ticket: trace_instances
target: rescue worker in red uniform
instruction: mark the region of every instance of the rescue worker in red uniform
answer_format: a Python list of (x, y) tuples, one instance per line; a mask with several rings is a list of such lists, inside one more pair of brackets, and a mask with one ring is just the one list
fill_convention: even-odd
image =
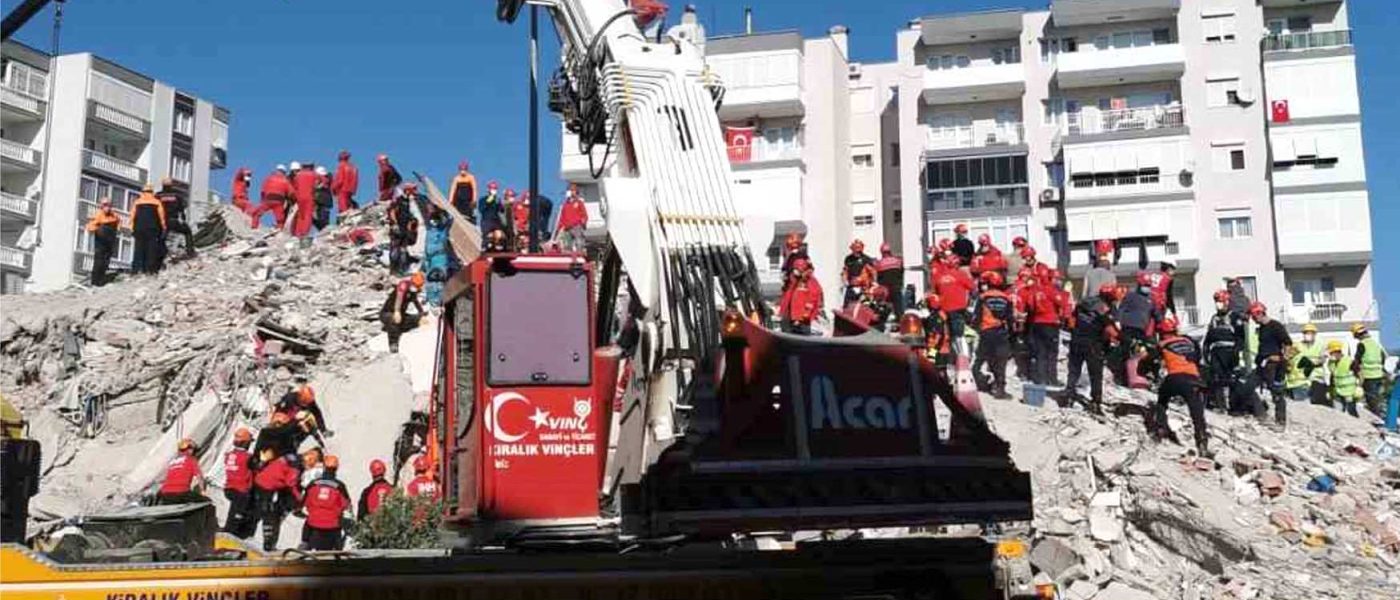
[(895, 314), (902, 314), (904, 307), (901, 293), (904, 287), (904, 270), (903, 259), (893, 253), (888, 243), (883, 243), (880, 248), (880, 258), (876, 260), (874, 266), (876, 273), (876, 282), (885, 288), (891, 297), (892, 308)]
[(301, 457), (293, 452), (281, 456), (263, 465), (254, 478), (254, 500), (263, 536), (263, 547), (266, 552), (276, 551), (282, 523), (291, 508), (301, 505), (301, 489), (299, 483), (301, 472)]
[(1195, 341), (1179, 334), (1176, 319), (1167, 316), (1158, 325), (1158, 331), (1163, 335), (1159, 343), (1166, 375), (1159, 389), (1154, 421), (1156, 439), (1176, 439), (1168, 424), (1167, 409), (1172, 398), (1179, 397), (1186, 402), (1193, 426), (1197, 451), (1201, 456), (1210, 456), (1207, 444), (1208, 436), (1206, 427), (1204, 404), (1201, 392), (1203, 387), (1198, 366), (1201, 359), (1200, 349)]
[(1032, 366), (1027, 319), (1028, 294), (1035, 283), (1034, 278), (1029, 271), (1021, 271), (1015, 278), (1010, 290), (1010, 294), (1013, 300), (1016, 318), (1012, 330), (1012, 355), (1018, 378), (1029, 381), (1032, 371)]
[(164, 205), (155, 196), (152, 184), (143, 185), (141, 194), (133, 204), (131, 208), (129, 227), (133, 234), (134, 246), (132, 265), (132, 273), (156, 274), (160, 270), (163, 258), (163, 252), (161, 245), (166, 229), (166, 218)]
[(1007, 262), (1001, 251), (993, 243), (990, 235), (984, 233), (979, 236), (977, 253), (972, 260), (971, 267), (973, 275), (978, 276), (987, 272), (997, 272), (1002, 275), (1004, 281), (1007, 276)]
[(1118, 297), (1117, 285), (1104, 283), (1095, 294), (1086, 294), (1074, 308), (1071, 330), (1071, 338), (1068, 357), (1068, 373), (1063, 397), (1060, 402), (1061, 406), (1068, 406), (1071, 400), (1078, 398), (1077, 388), (1082, 368), (1087, 367), (1090, 383), (1090, 400), (1086, 408), (1092, 413), (1101, 414), (1105, 349), (1108, 343), (1119, 336), (1114, 314), (1114, 304)]
[(390, 162), (387, 154), (379, 154), (376, 160), (378, 165), (378, 196), (377, 198), (379, 202), (387, 202), (393, 199), (395, 190), (402, 181), (402, 177), (397, 170)]
[[(1011, 354), (1010, 333), (1015, 317), (1014, 301), (1005, 291), (1005, 281), (998, 271), (986, 271), (979, 277), (982, 288), (974, 314), (973, 323), (979, 334), (979, 339), (972, 371), (980, 389), (991, 392), (994, 397), (1000, 399), (1010, 398), (1006, 391), (1006, 367)], [(987, 365), (991, 372), (991, 382), (982, 373), (982, 365)]]
[(521, 193), (519, 199), (511, 205), (512, 223), (517, 239), (525, 235), (526, 248), (517, 251), (524, 252), (528, 250), (528, 236), (530, 229), (530, 192), (527, 190)]
[(176, 457), (169, 462), (164, 480), (157, 493), (157, 503), (163, 505), (203, 502), (208, 500), (200, 492), (203, 486), (203, 475), (195, 455), (196, 449), (193, 441), (189, 438), (182, 438), (178, 444)]
[(349, 151), (341, 150), (338, 156), (338, 164), (331, 183), (331, 190), (336, 199), (338, 215), (342, 216), (358, 208), (353, 197), (357, 193), (359, 180), (358, 170), (351, 160), (351, 155)]
[(249, 449), (252, 442), (252, 435), (248, 429), (240, 427), (233, 435), (233, 448), (224, 455), (224, 469), (225, 473), (224, 494), (230, 504), (222, 530), (241, 539), (251, 538), (255, 531), (255, 521), (252, 496), (253, 472), (251, 463), (252, 455)]
[(414, 459), (413, 465), (416, 476), (407, 484), (406, 492), (409, 498), (427, 496), (436, 499), (441, 495), (439, 486), (432, 471), (432, 464), (426, 455), (420, 455)]
[(941, 300), (940, 308), (946, 316), (951, 340), (954, 344), (963, 337), (967, 316), (967, 309), (971, 301), (971, 295), (976, 289), (976, 284), (968, 273), (959, 267), (961, 260), (955, 252), (945, 256), (942, 268), (933, 283), (933, 288)]
[(292, 184), (287, 175), (287, 167), (279, 164), (274, 171), (265, 178), (261, 185), (259, 206), (250, 214), (252, 228), (257, 229), (264, 214), (270, 212), (274, 215), (276, 228), (280, 229), (285, 226), (286, 216), (286, 206), (288, 202), (294, 195)]
[(375, 459), (369, 463), (369, 471), (373, 481), (363, 490), (359, 498), (357, 513), (357, 518), (362, 521), (378, 510), (385, 500), (393, 492), (393, 485), (386, 480), (387, 465), (381, 460)]
[(1163, 261), (1159, 264), (1159, 268), (1157, 272), (1148, 273), (1148, 283), (1153, 304), (1158, 313), (1168, 316), (1175, 316), (1175, 310), (1173, 276), (1175, 271), (1175, 266), (1171, 263)]
[(334, 455), (327, 455), (323, 460), (323, 470), (320, 476), (306, 486), (302, 505), (305, 512), (305, 531), (303, 538), (309, 550), (343, 550), (344, 540), (342, 528), (342, 516), (351, 508), (351, 499), (347, 487), (335, 477), (339, 466), (339, 458)]
[(1031, 360), (1031, 381), (1037, 384), (1048, 385), (1055, 376), (1057, 369), (1056, 357), (1058, 352), (1059, 332), (1064, 311), (1060, 291), (1053, 287), (1052, 281), (1037, 280), (1021, 292), (1028, 318), (1028, 343)]
[(850, 253), (844, 258), (841, 279), (845, 287), (843, 301), (843, 305), (849, 305), (860, 300), (866, 293), (869, 286), (873, 284), (877, 275), (875, 271), (873, 259), (863, 253), (865, 246), (862, 240), (856, 239), (849, 245)]
[(565, 201), (561, 206), (556, 228), (556, 238), (562, 242), (564, 248), (573, 253), (583, 252), (585, 242), (585, 231), (588, 220), (587, 209), (576, 184), (570, 184)]
[(1052, 274), (1050, 267), (1039, 261), (1035, 249), (1030, 246), (1025, 246), (1019, 252), (1022, 262), (1021, 270), (1030, 272), (1034, 277), (1037, 283), (1048, 284), (1051, 282)]
[(791, 278), (791, 282), (780, 297), (779, 312), (783, 332), (801, 335), (811, 335), (811, 323), (822, 313), (824, 300), (823, 291), (816, 279), (812, 277), (811, 263), (805, 258), (799, 258), (793, 261)]
[(241, 167), (235, 172), (231, 187), (232, 191), (232, 205), (245, 214), (249, 214), (253, 208), (250, 199), (249, 190), (251, 185), (252, 175), (251, 169), (245, 167)]
[(295, 216), (292, 226), (291, 233), (297, 237), (306, 237), (310, 232), (315, 211), (315, 196), (317, 176), (312, 165), (305, 165), (293, 175), (293, 181), (295, 205)]

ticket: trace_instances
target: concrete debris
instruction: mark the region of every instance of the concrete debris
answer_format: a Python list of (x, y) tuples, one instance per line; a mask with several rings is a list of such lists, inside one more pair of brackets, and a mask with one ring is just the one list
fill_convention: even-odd
[[(157, 277), (124, 275), (101, 289), (78, 286), (50, 294), (7, 296), (0, 320), (0, 391), (21, 409), (31, 424), (31, 434), (43, 444), (45, 476), (31, 506), (36, 514), (71, 516), (130, 505), (151, 490), (180, 437), (193, 437), (203, 450), (201, 462), (211, 484), (220, 485), (219, 464), (234, 426), (260, 426), (270, 406), (298, 376), (312, 379), (331, 426), (344, 432), (352, 418), (368, 423), (361, 435), (331, 446), (351, 467), (346, 474), (362, 471), (369, 457), (390, 457), (397, 428), (412, 408), (415, 397), (406, 375), (389, 377), (379, 368), (377, 381), (364, 380), (367, 367), (386, 355), (383, 344), (370, 344), (382, 332), (376, 316), (393, 280), (375, 233), (383, 227), (383, 208), (372, 206), (357, 212), (353, 222), (328, 230), (306, 245), (275, 231), (250, 229), (246, 218), (231, 208), (210, 219), (196, 258), (171, 264)], [(398, 358), (385, 368), (402, 373)]]
[[(1353, 418), (1340, 411), (1300, 402), (1289, 406), (1290, 426), (1282, 432), (1251, 418), (1208, 412), (1211, 457), (1198, 456), (1192, 447), (1152, 440), (1141, 416), (1157, 401), (1154, 393), (1108, 385), (1105, 391), (1107, 416), (1094, 416), (1079, 408), (1034, 407), (983, 397), (982, 402), (998, 435), (1010, 442), (1016, 466), (1031, 473), (1035, 492), (1035, 516), (1031, 560), (1037, 575), (1058, 585), (1062, 599), (1187, 598), (1198, 600), (1235, 600), (1273, 598), (1393, 598), (1400, 581), (1400, 469), (1374, 449), (1397, 439), (1379, 440), (1374, 420)], [(1190, 431), (1184, 406), (1173, 406), (1168, 414), (1175, 430)], [(1308, 490), (1308, 482), (1325, 475), (1336, 481), (1333, 493)]]

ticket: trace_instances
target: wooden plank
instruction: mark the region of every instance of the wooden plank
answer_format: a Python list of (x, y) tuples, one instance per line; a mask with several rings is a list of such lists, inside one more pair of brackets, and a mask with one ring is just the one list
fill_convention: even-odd
[(431, 202), (449, 214), (452, 218), (452, 228), (450, 232), (450, 242), (454, 252), (462, 265), (468, 264), (476, 260), (481, 254), (481, 234), (479, 228), (447, 201), (445, 197), (430, 178), (415, 171), (414, 176), (421, 182)]

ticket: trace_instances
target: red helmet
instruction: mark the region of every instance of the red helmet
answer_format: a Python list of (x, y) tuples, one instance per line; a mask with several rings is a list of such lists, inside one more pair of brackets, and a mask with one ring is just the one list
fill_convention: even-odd
[(382, 162), (380, 163), (387, 162), (388, 158), (387, 154), (382, 154), (381, 152), (376, 158), (377, 162)]
[(504, 195), (509, 198), (510, 197), (514, 197), (515, 195), (515, 190), (512, 188), (507, 188)]
[(341, 150), (338, 155), (338, 160), (347, 160), (352, 157), (348, 150)]
[(469, 171), (469, 165), (468, 161), (464, 160), (459, 163), (458, 167), (459, 171)]
[(855, 239), (857, 240), (852, 241), (849, 247), (852, 252), (862, 252), (864, 249), (864, 243), (859, 239)]
[(429, 459), (426, 454), (421, 454), (415, 458), (413, 462), (413, 467), (416, 473), (426, 473), (431, 467)]
[(877, 285), (871, 290), (871, 295), (874, 300), (881, 301), (886, 300), (889, 296), (889, 290), (885, 287), (881, 285)]
[(968, 226), (964, 223), (958, 223), (954, 228), (955, 234), (966, 234), (968, 231)]
[(801, 237), (796, 233), (789, 233), (786, 238), (785, 243), (786, 247), (790, 250), (794, 250), (800, 247), (801, 243)]
[(1098, 290), (1098, 295), (1103, 299), (1107, 301), (1115, 300), (1118, 298), (1119, 286), (1114, 283), (1103, 283)]
[(1020, 236), (1017, 236), (1013, 238), (1011, 243), (1014, 248), (1019, 248), (1027, 246), (1028, 242), (1025, 238)]
[(1267, 315), (1267, 308), (1263, 303), (1255, 301), (1249, 307), (1248, 312), (1250, 316)]
[(926, 306), (932, 309), (941, 305), (941, 297), (936, 293), (931, 291), (926, 293), (924, 298)]
[(337, 455), (326, 455), (323, 460), (323, 465), (326, 470), (336, 470), (341, 465)]
[(286, 412), (276, 412), (271, 415), (271, 424), (275, 426), (290, 424), (291, 418)]
[(891, 254), (891, 249), (889, 243), (882, 243), (880, 247), (880, 251), (882, 255)]
[(998, 271), (986, 271), (981, 274), (980, 278), (982, 282), (993, 288), (999, 288), (1003, 286), (1004, 282), (1003, 276)]
[(1158, 323), (1157, 328), (1160, 332), (1167, 333), (1176, 333), (1178, 330), (1178, 323), (1174, 318), (1166, 317)]
[(811, 268), (810, 261), (805, 258), (796, 258), (792, 264), (792, 270), (797, 273), (802, 273), (807, 271)]
[(1023, 245), (1020, 249), (1019, 255), (1024, 259), (1034, 259), (1036, 256), (1036, 252), (1034, 248), (1028, 245)]
[(382, 477), (386, 474), (387, 470), (386, 464), (381, 459), (374, 459), (369, 464), (369, 472), (373, 478), (377, 478)]
[(497, 190), (499, 187), (498, 181), (492, 180), (488, 182), (487, 187), (490, 190)]
[(1140, 271), (1136, 277), (1136, 281), (1138, 285), (1143, 286), (1150, 286), (1152, 283), (1151, 274), (1145, 271)]
[(308, 406), (315, 403), (315, 394), (313, 389), (309, 385), (305, 385), (297, 390), (297, 404), (304, 406)]
[(943, 238), (938, 241), (938, 247), (939, 251), (944, 252), (948, 251), (952, 248), (953, 242), (947, 238)]
[(1230, 297), (1230, 292), (1227, 290), (1217, 290), (1213, 295), (1214, 302), (1227, 303)]
[(985, 233), (980, 235), (979, 234), (978, 243), (981, 246), (992, 246), (992, 241), (991, 236)]

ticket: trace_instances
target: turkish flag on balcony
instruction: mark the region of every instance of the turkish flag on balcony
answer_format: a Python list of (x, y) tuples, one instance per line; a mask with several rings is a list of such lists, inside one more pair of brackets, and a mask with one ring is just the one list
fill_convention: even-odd
[(728, 150), (728, 156), (731, 163), (745, 163), (751, 160), (751, 148), (755, 133), (755, 127), (745, 127), (725, 126), (725, 137)]
[(1271, 120), (1275, 123), (1287, 123), (1290, 119), (1290, 115), (1289, 104), (1287, 100), (1273, 100), (1271, 103)]

